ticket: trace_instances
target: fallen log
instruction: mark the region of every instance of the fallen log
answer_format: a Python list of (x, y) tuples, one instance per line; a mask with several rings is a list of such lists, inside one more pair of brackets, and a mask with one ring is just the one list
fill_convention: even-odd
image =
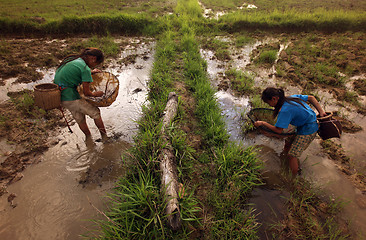
[(159, 157), (160, 163), (161, 177), (162, 187), (162, 192), (164, 192), (167, 203), (166, 208), (166, 212), (169, 226), (174, 230), (180, 229), (181, 225), (181, 219), (179, 206), (178, 199), (179, 186), (177, 170), (176, 162), (174, 152), (168, 137), (166, 135), (166, 129), (174, 118), (177, 112), (178, 104), (178, 96), (172, 91), (169, 95), (162, 122), (163, 123), (162, 128), (161, 134), (164, 141), (164, 147)]

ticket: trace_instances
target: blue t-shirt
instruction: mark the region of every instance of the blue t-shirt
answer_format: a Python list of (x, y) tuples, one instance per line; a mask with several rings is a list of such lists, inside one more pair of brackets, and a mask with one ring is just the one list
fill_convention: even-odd
[[(293, 125), (297, 127), (297, 134), (302, 135), (307, 135), (315, 133), (318, 129), (316, 114), (310, 107), (309, 105), (303, 102), (304, 107), (297, 102), (291, 101), (291, 103), (285, 102), (284, 103), (278, 114), (277, 119), (275, 126), (281, 128), (288, 128), (289, 124)], [(306, 101), (308, 100), (308, 95), (293, 95), (290, 97), (296, 97)]]

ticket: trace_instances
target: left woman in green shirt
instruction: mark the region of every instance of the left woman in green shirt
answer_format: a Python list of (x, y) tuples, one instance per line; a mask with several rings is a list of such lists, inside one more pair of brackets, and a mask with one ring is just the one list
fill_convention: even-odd
[(107, 139), (107, 134), (100, 112), (99, 108), (94, 106), (86, 101), (87, 100), (81, 98), (77, 90), (77, 87), (82, 84), (84, 96), (90, 96), (99, 97), (103, 95), (103, 91), (98, 91), (92, 92), (90, 89), (90, 84), (93, 80), (91, 74), (95, 72), (100, 72), (100, 70), (94, 68), (104, 61), (104, 56), (102, 51), (96, 48), (86, 48), (79, 54), (70, 55), (64, 58), (56, 70), (54, 81), (55, 84), (59, 85), (61, 92), (61, 104), (70, 111), (73, 117), (78, 124), (80, 129), (85, 135), (87, 141), (91, 139), (91, 134), (86, 121), (85, 115), (91, 116), (99, 130), (103, 140)]

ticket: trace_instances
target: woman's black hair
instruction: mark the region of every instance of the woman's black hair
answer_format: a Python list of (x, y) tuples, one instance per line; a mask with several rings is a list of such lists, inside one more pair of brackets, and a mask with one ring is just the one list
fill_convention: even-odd
[(102, 51), (96, 48), (86, 48), (82, 50), (80, 54), (73, 54), (69, 55), (62, 60), (62, 62), (58, 65), (57, 69), (58, 69), (63, 66), (67, 63), (72, 61), (78, 58), (82, 58), (85, 62), (87, 56), (95, 56), (96, 58), (96, 62), (98, 63), (102, 63), (104, 60), (104, 56)]
[(305, 108), (304, 102), (306, 102), (301, 99), (296, 97), (286, 97), (284, 94), (284, 90), (280, 88), (267, 87), (262, 93), (262, 97), (261, 97), (264, 102), (267, 102), (276, 96), (279, 97), (278, 101), (275, 107), (273, 115), (274, 115), (275, 118), (278, 114), (284, 102), (287, 102), (291, 104), (295, 104), (292, 102), (295, 102), (299, 104)]

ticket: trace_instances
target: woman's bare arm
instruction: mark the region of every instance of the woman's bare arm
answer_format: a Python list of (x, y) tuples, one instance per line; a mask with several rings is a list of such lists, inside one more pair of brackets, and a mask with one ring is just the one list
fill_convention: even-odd
[(323, 109), (320, 105), (319, 103), (314, 96), (310, 95), (308, 95), (308, 101), (316, 108), (319, 113), (320, 116), (323, 117), (327, 115)]
[(103, 96), (104, 93), (101, 91), (91, 92), (90, 87), (90, 83), (88, 82), (83, 82), (82, 84), (83, 88), (83, 92), (85, 96), (88, 96), (99, 97)]
[(276, 133), (281, 134), (283, 132), (283, 128), (280, 128), (272, 125), (267, 122), (263, 121), (257, 121), (253, 124), (257, 127), (262, 126), (264, 126)]

